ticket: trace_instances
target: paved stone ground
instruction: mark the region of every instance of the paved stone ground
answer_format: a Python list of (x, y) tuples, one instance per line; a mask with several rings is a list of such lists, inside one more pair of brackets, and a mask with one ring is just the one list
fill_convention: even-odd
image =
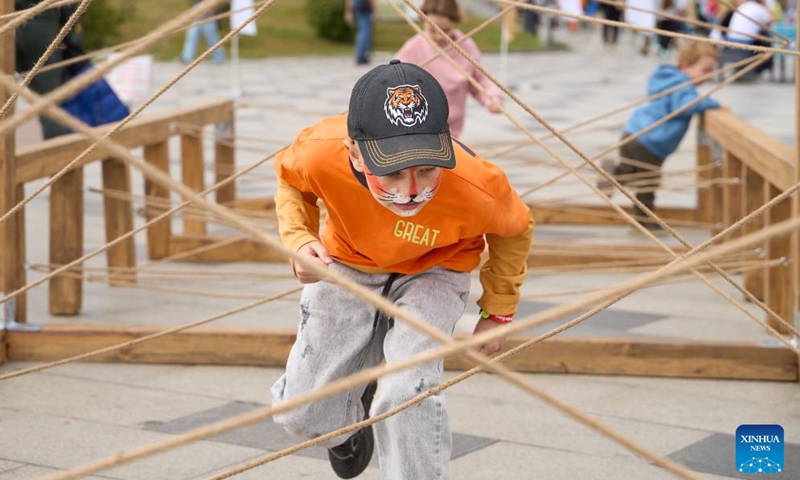
[[(139, 446), (267, 404), (269, 386), (280, 374), (279, 368), (79, 364), (66, 366), (0, 383), (0, 480), (31, 479)], [(740, 424), (780, 424), (785, 428), (786, 471), (776, 477), (800, 479), (800, 388), (794, 383), (721, 381), (568, 375), (525, 375), (527, 379), (660, 454), (665, 455), (708, 478), (748, 478), (735, 473), (734, 434)], [(659, 479), (671, 476), (493, 376), (479, 375), (447, 392), (455, 443), (450, 479), (540, 478), (545, 479)], [(557, 129), (644, 97), (644, 80), (658, 60), (634, 55), (630, 36), (624, 35), (618, 52), (602, 51), (592, 29), (561, 38), (574, 46), (571, 53), (511, 54), (505, 65), (497, 55), (486, 54), (484, 64)], [(242, 61), (238, 74), (242, 92), (237, 111), (237, 132), (254, 151), (239, 149), (236, 163), (245, 166), (287, 143), (306, 123), (345, 110), (352, 83), (367, 70), (342, 57)], [(696, 283), (677, 283), (639, 291), (567, 335), (772, 341), (759, 327), (709, 289)], [(178, 325), (245, 303), (243, 298), (222, 299), (109, 287), (101, 283), (87, 283), (83, 313), (77, 317), (52, 317), (47, 312), (47, 288), (38, 287), (30, 295), (30, 321), (55, 324), (96, 323)], [(100, 473), (90, 478), (159, 480), (202, 479), (291, 444), (292, 440), (268, 421), (255, 426)], [(766, 82), (728, 87), (717, 96), (748, 121), (788, 143), (794, 142), (794, 86)], [(296, 286), (285, 265), (180, 264), (170, 268), (197, 273), (195, 280), (171, 285), (229, 294), (264, 295)], [(580, 298), (562, 292), (605, 287), (631, 278), (630, 274), (545, 275), (534, 273), (525, 284), (524, 314)], [(153, 106), (154, 113), (213, 99), (231, 97), (231, 67), (208, 64), (184, 79)], [(505, 117), (489, 115), (472, 102), (463, 139), (492, 159), (492, 153), (525, 138)], [(248, 472), (236, 478), (334, 478), (321, 450), (310, 450)], [(297, 314), (296, 296), (220, 322), (224, 326), (295, 327)], [(636, 243), (623, 228), (539, 227), (535, 239), (540, 241)], [(496, 158), (520, 190), (553, 177), (559, 170), (525, 163), (526, 159), (546, 157), (542, 150), (528, 146), (515, 158)], [(102, 198), (91, 190), (101, 188), (99, 170), (96, 164), (86, 168), (86, 252), (105, 244), (102, 220)], [(36, 199), (27, 210), (28, 265), (47, 262), (47, 195)], [(598, 152), (618, 139), (625, 113), (569, 138), (586, 153)], [(531, 197), (599, 203), (575, 180), (567, 179)], [(269, 195), (275, 190), (270, 164), (238, 183), (240, 196)], [(666, 166), (666, 170), (692, 168), (695, 139), (692, 132)], [(285, 274), (284, 278), (267, 281), (215, 279), (201, 272), (251, 272)], [(675, 191), (658, 196), (661, 205), (693, 206), (692, 193)], [(154, 86), (160, 86), (182, 68), (176, 62), (156, 64)], [(515, 105), (510, 110), (537, 134), (545, 130)], [(708, 237), (702, 230), (680, 229), (693, 244)], [(19, 134), (21, 143), (36, 140), (35, 123)], [(578, 156), (552, 141), (552, 147), (570, 163)], [(469, 332), (476, 318), (470, 312), (458, 327)], [(138, 259), (144, 263), (144, 238), (137, 238)], [(0, 373), (26, 367), (23, 363), (6, 363)], [(173, 176), (179, 169), (176, 143), (173, 148)], [(379, 478), (375, 464), (361, 478)], [(390, 52), (377, 52), (375, 62), (390, 60)], [(142, 179), (135, 174), (134, 188), (141, 193)], [(731, 286), (716, 281), (727, 292), (739, 298)], [(88, 265), (103, 266), (102, 256)]]

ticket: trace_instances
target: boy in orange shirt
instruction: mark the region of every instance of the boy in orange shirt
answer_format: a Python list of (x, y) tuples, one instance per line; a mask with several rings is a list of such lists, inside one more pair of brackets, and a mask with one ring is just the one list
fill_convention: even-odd
[[(475, 328), (475, 334), (510, 322), (517, 309), (534, 227), (530, 211), (515, 192), (501, 170), (449, 136), (447, 99), (437, 80), (418, 66), (393, 60), (366, 73), (353, 88), (348, 115), (328, 118), (302, 131), (290, 147), (275, 159), (279, 184), (275, 199), (283, 243), (335, 272), (374, 290), (450, 336), (468, 304), (471, 271), (478, 266), (486, 242), (489, 247), (489, 259), (481, 268), (481, 317)], [(385, 360), (390, 365), (439, 346), (438, 342), (402, 323), (386, 317), (344, 289), (296, 263), (295, 274), (305, 286), (301, 300), (301, 320), (296, 341), (288, 359), (285, 374), (272, 386), (273, 403), (280, 403)], [(340, 478), (354, 478), (364, 470), (371, 459), (376, 438), (383, 479), (445, 478), (450, 456), (451, 438), (442, 392), (375, 425), (375, 440), (370, 426), (347, 438), (338, 437), (327, 444), (332, 467)], [(359, 387), (276, 416), (274, 420), (296, 435), (310, 439), (360, 421), (370, 414), (384, 413), (440, 383), (442, 360), (381, 377), (380, 392), (372, 404), (377, 385)], [(479, 346), (479, 351), (489, 356), (503, 347), (502, 339)], [(323, 199), (329, 214), (320, 237), (318, 199)]]

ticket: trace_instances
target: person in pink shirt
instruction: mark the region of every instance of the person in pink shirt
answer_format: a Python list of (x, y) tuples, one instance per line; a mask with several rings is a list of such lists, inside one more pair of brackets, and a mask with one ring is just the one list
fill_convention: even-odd
[[(437, 33), (430, 23), (434, 23), (456, 43), (465, 35), (455, 27), (462, 19), (462, 14), (456, 0), (425, 0), (420, 10), (431, 20), (426, 23), (423, 34), (418, 34), (407, 40), (394, 57), (404, 62), (420, 65), (436, 78), (444, 90), (450, 106), (448, 122), (451, 134), (459, 137), (463, 128), (468, 92), (491, 113), (499, 113), (500, 109), (474, 86), (464, 74), (451, 64), (449, 60), (438, 55), (438, 50), (429, 42), (433, 42), (447, 52), (449, 56), (455, 60), (462, 69), (478, 81), (497, 102), (502, 102), (502, 92), (497, 86), (457, 52), (448, 46), (447, 40)], [(481, 51), (470, 37), (458, 44), (463, 50), (480, 64)]]

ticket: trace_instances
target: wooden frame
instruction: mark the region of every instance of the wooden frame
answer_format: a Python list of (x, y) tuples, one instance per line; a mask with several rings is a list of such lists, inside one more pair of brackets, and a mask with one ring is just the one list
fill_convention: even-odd
[[(663, 341), (558, 337), (539, 344), (506, 361), (512, 367), (523, 372), (562, 372), (798, 381), (798, 359), (790, 350), (745, 343), (707, 343), (673, 339)], [(717, 168), (710, 143), (698, 145), (699, 181), (740, 178), (740, 182), (700, 189), (696, 209), (660, 209), (655, 212), (669, 219), (729, 225), (786, 189), (785, 161), (786, 149), (760, 134), (754, 136), (760, 144), (752, 146), (743, 129), (755, 130), (729, 114), (708, 114), (701, 126), (723, 149), (722, 168)], [(217, 182), (232, 174), (235, 163), (233, 144), (233, 103), (223, 101), (135, 122), (111, 136), (130, 148), (143, 147), (145, 161), (170, 174), (169, 138), (180, 134), (182, 182), (197, 192), (205, 188), (205, 166), (201, 133), (204, 125), (219, 124), (213, 173)], [(110, 353), (99, 361), (282, 365), (294, 340), (294, 331), (202, 327)], [(40, 331), (0, 331), (0, 360), (48, 361), (61, 359), (160, 331), (162, 327), (94, 325), (46, 326)], [(82, 245), (82, 164), (101, 160), (105, 190), (132, 193), (129, 167), (98, 148), (52, 187), (51, 238), (66, 239), (51, 248), (52, 263), (66, 263), (79, 257)], [(57, 172), (90, 144), (78, 134), (57, 138), (20, 152), (0, 172), (0, 179), (13, 187), (0, 196), (0, 211), (23, 198), (24, 183)], [(626, 261), (629, 267), (656, 268), (672, 258), (658, 246), (591, 246), (591, 253), (578, 255), (562, 244), (545, 254), (534, 252), (527, 262), (533, 268), (570, 266), (593, 263)], [(205, 247), (227, 239), (207, 234), (204, 220), (185, 218), (183, 232), (176, 235), (168, 218), (148, 227), (148, 257), (156, 259)], [(789, 270), (785, 265), (774, 265), (745, 274), (745, 285), (787, 320), (794, 308)], [(624, 224), (609, 207), (576, 205), (563, 208), (532, 203), (538, 222), (592, 225)], [(283, 255), (268, 246), (245, 238), (187, 258), (191, 260), (232, 261), (286, 261)], [(51, 281), (51, 312), (71, 315), (80, 312), (81, 280), (63, 276)], [(106, 195), (104, 201), (107, 242), (131, 230), (134, 222), (130, 200)], [(274, 210), (274, 199), (238, 199), (232, 183), (216, 193), (217, 201), (242, 210)], [(170, 192), (145, 180), (145, 215), (150, 220), (170, 202)], [(797, 256), (784, 237), (766, 241), (761, 250), (764, 259), (784, 259), (792, 265)], [(114, 246), (108, 253), (109, 267), (132, 267), (136, 265), (132, 239)], [(24, 260), (24, 229), (9, 221), (10, 228), (0, 228), (0, 246), (6, 244)], [(783, 202), (750, 229), (773, 224), (790, 217), (790, 202)], [(7, 285), (24, 285), (24, 271), (13, 265), (0, 278)], [(472, 366), (459, 356), (446, 359), (447, 369), (464, 369)], [(509, 349), (527, 340), (525, 336), (509, 339)], [(110, 280), (135, 281), (135, 274)], [(774, 162), (781, 166), (777, 175), (768, 167)], [(177, 131), (169, 127), (186, 124), (188, 128)], [(547, 244), (538, 243), (541, 252)], [(740, 129), (733, 135), (728, 129)]]
[[(517, 371), (529, 373), (579, 373), (786, 381), (798, 381), (798, 364), (796, 356), (788, 349), (764, 347), (754, 343), (715, 343), (677, 340), (610, 339), (555, 337), (526, 349), (503, 363)], [(92, 360), (107, 362), (200, 364), (283, 366), (295, 338), (295, 330), (224, 327), (200, 327), (187, 331), (173, 334), (114, 352)], [(39, 332), (8, 332), (8, 356), (10, 361), (54, 361), (117, 344), (161, 331), (161, 327), (93, 325), (46, 326)], [(465, 370), (475, 365), (459, 355), (445, 359), (445, 368), (452, 370)], [(533, 338), (521, 336), (508, 339), (507, 348), (511, 349)]]

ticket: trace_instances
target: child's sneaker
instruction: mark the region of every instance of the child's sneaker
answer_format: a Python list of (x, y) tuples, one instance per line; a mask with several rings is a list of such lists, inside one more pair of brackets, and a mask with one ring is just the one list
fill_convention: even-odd
[[(374, 449), (374, 439), (371, 425), (361, 429), (356, 432), (342, 444), (328, 450), (329, 461), (334, 471), (340, 478), (347, 479), (354, 478), (362, 473), (367, 467), (372, 457)], [(367, 387), (362, 395), (361, 399), (365, 412), (365, 419), (369, 417), (369, 412), (378, 384), (372, 381)]]

